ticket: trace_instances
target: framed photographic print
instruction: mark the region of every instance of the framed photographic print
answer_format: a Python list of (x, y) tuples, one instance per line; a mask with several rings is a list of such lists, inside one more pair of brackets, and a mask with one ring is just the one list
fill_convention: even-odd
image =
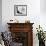
[(14, 5), (14, 16), (27, 16), (27, 5)]

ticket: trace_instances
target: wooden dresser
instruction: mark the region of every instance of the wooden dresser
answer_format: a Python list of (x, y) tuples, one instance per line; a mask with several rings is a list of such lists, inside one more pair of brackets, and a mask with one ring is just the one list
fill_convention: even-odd
[(11, 30), (12, 36), (13, 41), (20, 43), (24, 43), (23, 44), (22, 46), (33, 46), (33, 30), (31, 29), (33, 29), (32, 25), (34, 24), (32, 23), (6, 23), (10, 26), (8, 27), (9, 29), (10, 32)]

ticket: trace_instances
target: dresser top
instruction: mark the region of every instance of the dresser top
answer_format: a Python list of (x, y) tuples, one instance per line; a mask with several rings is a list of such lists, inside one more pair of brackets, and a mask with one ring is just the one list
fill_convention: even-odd
[(26, 24), (33, 25), (35, 23), (6, 23), (9, 25), (25, 25)]

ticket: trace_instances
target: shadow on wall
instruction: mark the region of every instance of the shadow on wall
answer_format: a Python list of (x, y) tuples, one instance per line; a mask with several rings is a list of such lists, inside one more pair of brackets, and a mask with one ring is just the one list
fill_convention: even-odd
[(40, 10), (42, 14), (46, 14), (46, 0), (40, 0)]
[(0, 31), (2, 31), (2, 0), (0, 0)]

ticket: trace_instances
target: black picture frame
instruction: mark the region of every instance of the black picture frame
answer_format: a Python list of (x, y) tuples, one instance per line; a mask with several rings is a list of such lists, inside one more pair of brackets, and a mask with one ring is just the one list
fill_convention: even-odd
[(14, 5), (14, 16), (27, 16), (27, 5)]

